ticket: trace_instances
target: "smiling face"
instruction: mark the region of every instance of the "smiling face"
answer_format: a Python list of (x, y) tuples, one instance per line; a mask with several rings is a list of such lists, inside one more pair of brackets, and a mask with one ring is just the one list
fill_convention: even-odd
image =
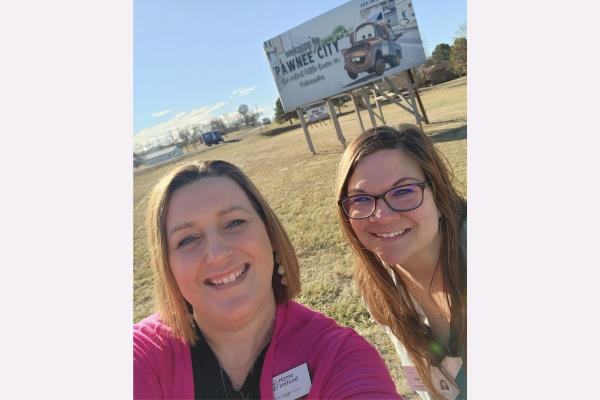
[[(436, 207), (429, 184), (423, 192), (423, 203), (417, 208), (411, 211), (399, 212), (393, 210), (381, 199), (377, 200), (377, 206), (373, 215), (364, 219), (350, 219), (350, 224), (358, 240), (369, 250), (375, 253), (381, 260), (390, 265), (418, 266), (436, 262), (439, 252), (440, 238), (438, 221), (441, 215)], [(378, 195), (396, 186), (425, 181), (425, 175), (416, 162), (403, 149), (384, 149), (366, 156), (359, 161), (347, 185), (348, 196), (363, 194)]]
[(200, 325), (209, 324), (216, 326), (244, 324), (251, 320), (263, 306), (274, 307), (274, 298), (271, 282), (273, 270), (273, 251), (265, 225), (240, 186), (228, 177), (207, 177), (181, 187), (172, 194), (167, 210), (166, 225), (169, 264), (182, 295), (193, 306), (195, 318)]

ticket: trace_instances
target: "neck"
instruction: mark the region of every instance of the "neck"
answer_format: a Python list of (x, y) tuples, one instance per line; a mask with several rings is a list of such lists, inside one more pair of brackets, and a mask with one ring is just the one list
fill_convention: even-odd
[(238, 390), (243, 384), (256, 359), (269, 340), (272, 333), (271, 331), (274, 325), (274, 318), (276, 307), (273, 297), (268, 303), (259, 308), (258, 313), (245, 324), (235, 329), (221, 329), (213, 327), (198, 325), (222, 367), (229, 377), (235, 389)]
[(424, 251), (414, 256), (412, 259), (401, 265), (399, 264), (393, 266), (396, 271), (406, 283), (408, 281), (409, 285), (427, 291), (429, 290), (432, 283), (435, 287), (441, 276), (440, 254), (441, 240), (439, 233), (430, 247), (430, 251)]

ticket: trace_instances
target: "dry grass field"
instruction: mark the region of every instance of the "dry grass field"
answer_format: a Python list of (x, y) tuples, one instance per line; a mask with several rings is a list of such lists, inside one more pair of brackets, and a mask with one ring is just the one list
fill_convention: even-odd
[[(331, 122), (309, 129), (317, 155), (310, 154), (301, 128), (270, 137), (260, 136), (257, 129), (244, 135), (230, 135), (224, 144), (190, 153), (177, 162), (205, 159), (223, 159), (238, 165), (247, 173), (272, 206), (286, 229), (295, 247), (300, 261), (302, 290), (299, 302), (329, 315), (342, 325), (351, 327), (370, 341), (385, 359), (395, 381), (398, 391), (408, 398), (414, 397), (402, 376), (398, 359), (389, 340), (371, 320), (362, 303), (352, 279), (353, 271), (351, 251), (342, 238), (335, 216), (334, 182), (337, 165), (343, 150)], [(460, 78), (422, 91), (420, 95), (431, 123), (423, 125), (425, 132), (432, 137), (439, 149), (444, 153), (454, 172), (456, 187), (466, 195), (467, 102), (467, 78)], [(135, 171), (134, 176), (134, 322), (152, 313), (152, 277), (146, 249), (146, 233), (142, 222), (146, 206), (144, 198), (153, 186), (174, 164)], [(414, 117), (394, 104), (383, 105), (383, 112), (387, 125), (394, 126), (403, 123), (415, 123)], [(347, 143), (361, 132), (355, 112), (340, 117), (340, 124)], [(370, 127), (367, 111), (361, 111), (366, 128)], [(351, 111), (350, 102), (342, 111)]]

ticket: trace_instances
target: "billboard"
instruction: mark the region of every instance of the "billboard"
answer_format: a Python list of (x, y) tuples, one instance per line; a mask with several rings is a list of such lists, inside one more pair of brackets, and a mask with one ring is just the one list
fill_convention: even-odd
[(351, 90), (382, 78), (425, 63), (426, 58), (411, 0), (352, 0), (280, 35), (264, 42), (264, 50), (279, 92), (283, 108), (287, 112), (334, 95)]

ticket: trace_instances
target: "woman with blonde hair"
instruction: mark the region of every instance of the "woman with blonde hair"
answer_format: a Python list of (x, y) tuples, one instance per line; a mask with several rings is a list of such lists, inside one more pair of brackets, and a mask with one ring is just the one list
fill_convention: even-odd
[(364, 301), (373, 318), (382, 326), (392, 341), (401, 360), (405, 376), (411, 388), (420, 392), (423, 399), (466, 399), (467, 338), (466, 325), (466, 224), (467, 202), (453, 187), (449, 170), (429, 137), (413, 125), (401, 125), (398, 130), (388, 127), (374, 127), (354, 139), (345, 151), (339, 165), (336, 186), (338, 219), (344, 235), (355, 254), (357, 282)]
[(226, 161), (206, 161), (176, 167), (155, 186), (148, 198), (147, 224), (149, 239), (150, 260), (155, 276), (155, 300), (159, 311), (134, 325), (134, 398), (256, 399), (261, 398), (358, 398), (399, 398), (383, 360), (372, 346), (351, 329), (339, 326), (332, 320), (291, 300), (300, 292), (298, 261), (293, 248), (281, 224), (257, 189), (241, 170)]

